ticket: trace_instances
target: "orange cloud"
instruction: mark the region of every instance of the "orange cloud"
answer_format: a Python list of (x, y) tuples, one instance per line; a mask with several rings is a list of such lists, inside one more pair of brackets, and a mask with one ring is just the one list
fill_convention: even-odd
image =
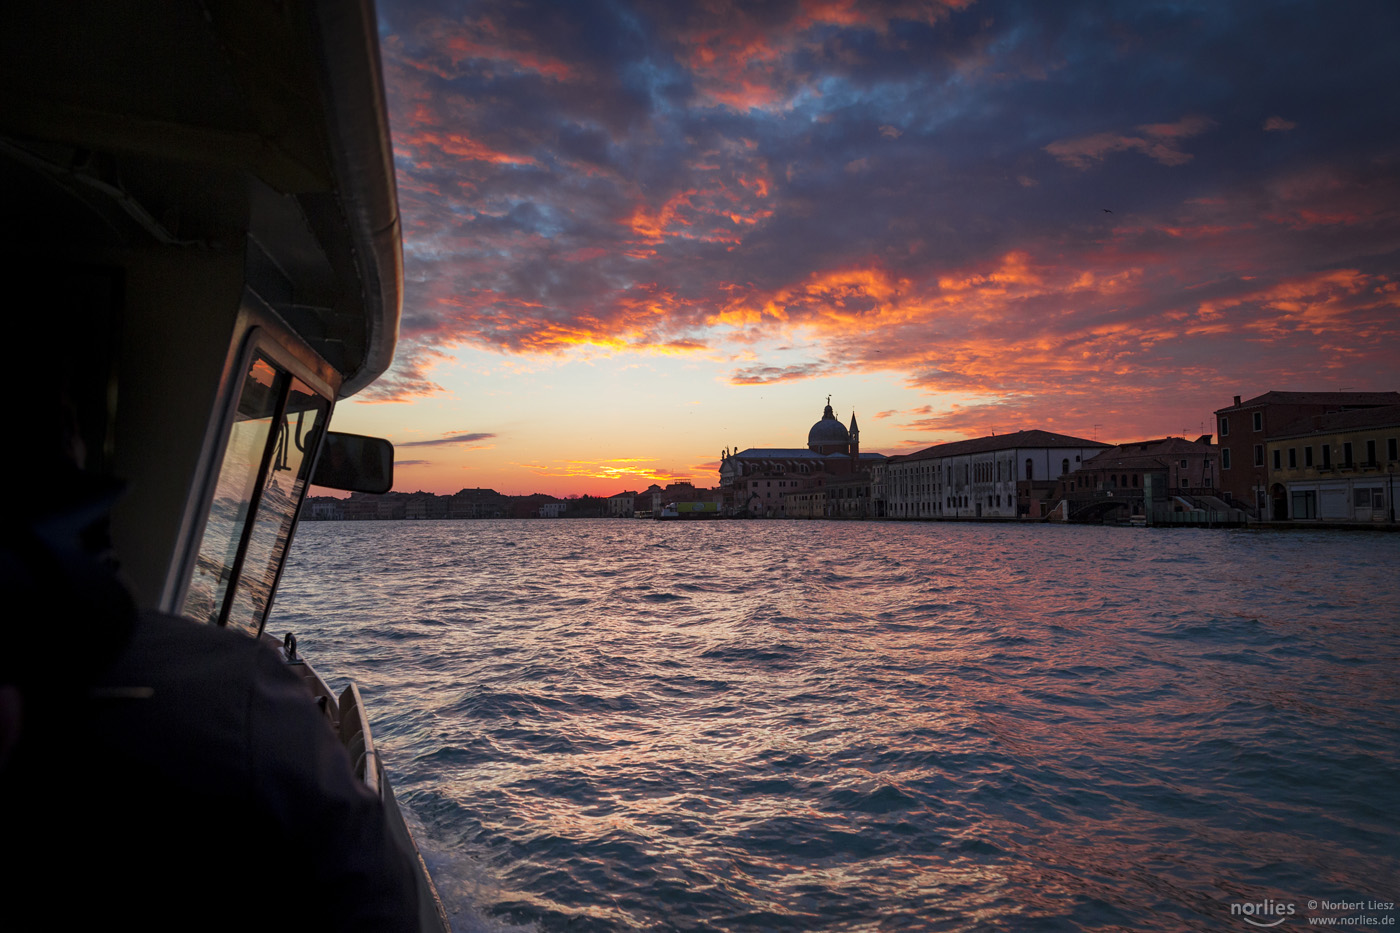
[(497, 21), (485, 16), (455, 21), (440, 17), (422, 20), (415, 31), (415, 38), (434, 51), (432, 57), (410, 60), (402, 55), (403, 38), (395, 36), (386, 37), (384, 44), (387, 53), (394, 54), (409, 67), (431, 72), (443, 78), (454, 78), (466, 68), (512, 72), (530, 72), (555, 81), (567, 81), (576, 78), (576, 70), (565, 61), (536, 49), (539, 39), (528, 30), (507, 28)]
[(424, 148), (432, 148), (445, 155), (454, 156), (460, 159), (498, 164), (530, 165), (536, 163), (532, 157), (511, 154), (496, 150), (462, 133), (443, 133), (423, 131), (416, 134), (400, 134), (395, 137), (396, 151), (405, 157), (414, 158), (417, 150)]
[(892, 23), (899, 21), (933, 24), (945, 18), (950, 12), (970, 5), (971, 0), (917, 0), (880, 6), (848, 0), (808, 0), (779, 11), (734, 0), (720, 0), (708, 4), (684, 7), (686, 17), (672, 37), (678, 59), (690, 70), (701, 101), (739, 111), (780, 109), (787, 106), (799, 91), (816, 93), (814, 87), (791, 64), (800, 53), (821, 50), (823, 41), (822, 30), (827, 27), (864, 28), (886, 36)]
[(752, 199), (768, 197), (768, 181), (764, 178), (749, 178), (742, 174), (737, 177), (738, 189), (716, 179), (703, 188), (689, 188), (671, 194), (659, 208), (654, 209), (640, 202), (623, 222), (648, 245), (656, 245), (670, 238), (736, 245), (742, 242), (735, 228), (752, 227), (773, 216), (773, 210), (756, 206)]
[(1400, 283), (1383, 276), (1364, 274), (1354, 269), (1339, 269), (1290, 278), (1261, 289), (1221, 301), (1201, 303), (1198, 310), (1202, 319), (1210, 321), (1233, 309), (1254, 307), (1271, 312), (1243, 322), (1245, 328), (1278, 339), (1308, 335), (1317, 337), (1336, 332), (1361, 340), (1393, 336), (1396, 320), (1400, 319)]
[(680, 471), (658, 466), (656, 458), (636, 457), (626, 458), (564, 460), (545, 462), (512, 463), (513, 467), (526, 470), (537, 476), (555, 479), (596, 480), (613, 482), (620, 485), (635, 484), (643, 487), (653, 483), (660, 485), (689, 481), (703, 486), (713, 481), (713, 477), (686, 470)]

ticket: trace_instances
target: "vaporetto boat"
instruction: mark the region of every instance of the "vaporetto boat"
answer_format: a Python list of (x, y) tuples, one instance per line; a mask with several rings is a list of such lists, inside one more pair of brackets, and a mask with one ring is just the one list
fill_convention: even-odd
[[(357, 779), (382, 800), (384, 828), (415, 861), (419, 930), (449, 930), (445, 911), (397, 806), (354, 683), (335, 696), (297, 650), (294, 634), (263, 631), (309, 482), (381, 492), (392, 482), (392, 449), (387, 442), (327, 432), (336, 403), (364, 389), (390, 366), (397, 336), (402, 282), (400, 225), (373, 6), (365, 1), (32, 4), (8, 10), (0, 54), (6, 103), (0, 109), (0, 173), (7, 218), (6, 251), (44, 298), (12, 308), (46, 344), (15, 347), (49, 377), (29, 384), (42, 396), (59, 381), (80, 427), (84, 475), (126, 484), (111, 496), (110, 538), (139, 607), (270, 642), (307, 686), (305, 701), (344, 742)], [(266, 851), (250, 857), (219, 845), (220, 818), (203, 821), (182, 792), (153, 807), (132, 798), (93, 803), (132, 774), (110, 760), (75, 765), (63, 788), (34, 785), (39, 800), (6, 800), (7, 814), (50, 804), (49, 836), (22, 853), (14, 836), (5, 840), (7, 863), (25, 863), (40, 887), (7, 890), (0, 926), (57, 929), (126, 920), (138, 928), (210, 929), (253, 909), (270, 930), (308, 913), (322, 929), (340, 928), (336, 908), (312, 883), (324, 866), (295, 863), (269, 834)], [(88, 690), (78, 658), (90, 647), (56, 622), (52, 607), (71, 594), (53, 593), (42, 637), (18, 631), (8, 650), (34, 653), (71, 698), (53, 705), (73, 713), (71, 760), (83, 763), (82, 742), (105, 739), (89, 710), (123, 716), (160, 691), (140, 686)], [(98, 825), (124, 807), (150, 806), (137, 834), (174, 825), (200, 845), (184, 852), (174, 842), (148, 870), (137, 853), (160, 851), (158, 839), (101, 839)], [(170, 917), (170, 905), (189, 900), (173, 876), (204, 879), (217, 894), (197, 905), (198, 916)], [(15, 904), (43, 899), (45, 877), (61, 891), (33, 921), (14, 920)], [(113, 878), (127, 879), (115, 902), (91, 903), (84, 892), (113, 889)], [(187, 738), (177, 728), (150, 738), (155, 748), (177, 749)], [(262, 775), (256, 746), (233, 770)], [(36, 519), (11, 537), (39, 540), (47, 533)], [(188, 721), (208, 724), (220, 710), (187, 708)], [(7, 569), (7, 590), (40, 584)], [(193, 670), (191, 658), (157, 658), (171, 670)], [(6, 666), (22, 682), (38, 664)], [(65, 516), (39, 503), (22, 514)], [(22, 725), (31, 733), (47, 726), (32, 714)], [(358, 877), (370, 888), (378, 881), (372, 868)], [(43, 494), (62, 500), (73, 490), (60, 488)]]

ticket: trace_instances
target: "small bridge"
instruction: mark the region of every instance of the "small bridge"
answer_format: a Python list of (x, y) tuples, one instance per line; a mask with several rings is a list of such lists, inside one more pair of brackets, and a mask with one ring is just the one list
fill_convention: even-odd
[(1142, 502), (1141, 497), (1119, 496), (1112, 497), (1096, 496), (1089, 499), (1070, 499), (1067, 518), (1068, 522), (1086, 523), (1103, 522), (1116, 512), (1123, 513), (1113, 517), (1120, 520), (1125, 520), (1133, 514), (1133, 506)]

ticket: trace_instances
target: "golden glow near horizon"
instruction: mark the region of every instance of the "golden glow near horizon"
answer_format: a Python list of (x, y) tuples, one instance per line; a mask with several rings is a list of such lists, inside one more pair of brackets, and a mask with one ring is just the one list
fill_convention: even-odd
[[(1109, 441), (1212, 432), (1212, 410), (1267, 389), (1396, 390), (1400, 356), (1400, 131), (1383, 119), (1394, 96), (1382, 27), (1309, 9), (1267, 14), (1226, 9), (1206, 18), (1130, 7), (1106, 30), (992, 16), (983, 3), (904, 5), (800, 3), (761, 15), (746, 5), (591, 10), (483, 2), (457, 17), (413, 2), (387, 2), (379, 10), (405, 235), (406, 293), (399, 357), (387, 378), (337, 410), (335, 428), (384, 435), (398, 444), (397, 490), (448, 493), (477, 485), (508, 493), (613, 493), (681, 479), (711, 486), (722, 447), (802, 446), (829, 393), (843, 421), (859, 415), (862, 449), (896, 453), (966, 436), (1039, 428)], [(1351, 70), (1322, 69), (1318, 55), (1346, 41)], [(632, 43), (598, 48), (587, 39), (627, 32)]]

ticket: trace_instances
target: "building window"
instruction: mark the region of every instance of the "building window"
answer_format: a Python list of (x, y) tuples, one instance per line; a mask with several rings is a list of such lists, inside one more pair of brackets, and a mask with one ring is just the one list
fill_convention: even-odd
[(1332, 467), (1331, 452), (1331, 448), (1330, 444), (1322, 444), (1321, 449), (1322, 469), (1329, 469)]
[(1343, 442), (1343, 466), (1349, 468), (1353, 466), (1353, 445), (1349, 442)]
[(1366, 440), (1366, 465), (1373, 467), (1377, 465), (1376, 456), (1376, 442), (1373, 440)]
[(1221, 468), (1227, 470), (1231, 468), (1231, 450), (1228, 448), (1221, 448)]
[(1400, 459), (1400, 456), (1397, 456), (1397, 438), (1389, 438), (1387, 441), (1387, 452), (1388, 460), (1393, 461)]
[(1264, 466), (1264, 448), (1262, 444), (1256, 444), (1254, 447), (1254, 466)]
[(1313, 449), (1310, 445), (1304, 448), (1304, 461), (1305, 467), (1312, 467), (1314, 463)]
[(1282, 468), (1281, 464), (1282, 464), (1281, 450), (1275, 449), (1273, 452), (1273, 469), (1278, 470)]
[(1254, 412), (1252, 416), (1253, 428), (1255, 432), (1261, 431), (1263, 427), (1263, 423), (1262, 412)]
[(1062, 460), (1062, 475), (1068, 474), (1069, 470), (1069, 461), (1067, 457)]
[(1296, 448), (1288, 448), (1288, 465), (1290, 469), (1297, 469), (1297, 452)]
[(1221, 437), (1229, 436), (1229, 421), (1227, 417), (1221, 417), (1219, 420), (1219, 433)]
[(1027, 458), (1025, 462), (1026, 480), (1033, 480), (1033, 461), (1031, 458)]

